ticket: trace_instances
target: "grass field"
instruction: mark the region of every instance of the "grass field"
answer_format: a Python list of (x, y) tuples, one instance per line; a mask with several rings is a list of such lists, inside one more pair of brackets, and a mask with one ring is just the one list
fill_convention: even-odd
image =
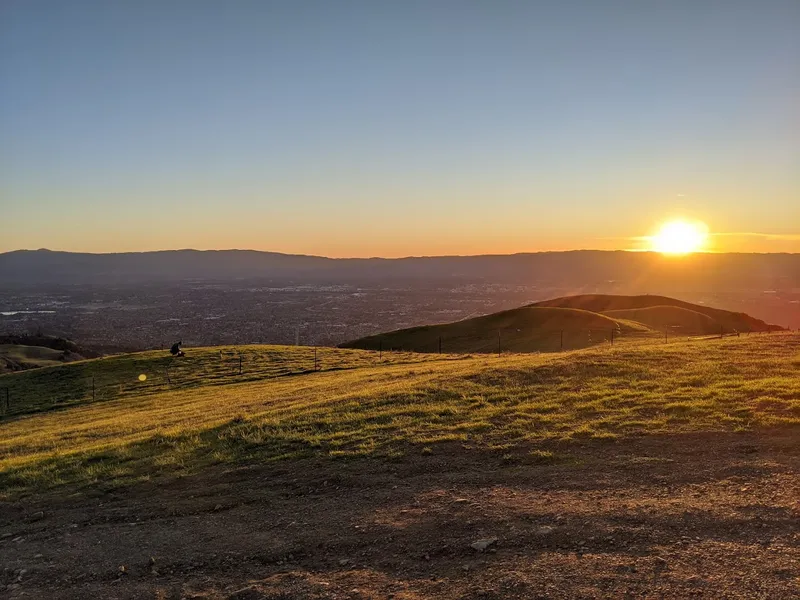
[(435, 357), (399, 352), (385, 353), (380, 356), (376, 353), (326, 348), (256, 345), (232, 347), (193, 348), (182, 358), (174, 358), (165, 351), (151, 351), (77, 362), (53, 368), (26, 371), (0, 377), (0, 415), (8, 390), (9, 405), (5, 415), (17, 415), (86, 403), (131, 398), (141, 398), (167, 391), (251, 381), (302, 374), (316, 370), (325, 371), (357, 368), (369, 365), (426, 361)]
[[(41, 393), (55, 385), (69, 386), (90, 376), (129, 379), (117, 396), (102, 402), (77, 403), (59, 409), (7, 418), (0, 422), (0, 491), (8, 498), (62, 486), (66, 492), (93, 486), (107, 488), (163, 475), (190, 474), (213, 464), (287, 461), (312, 456), (333, 460), (358, 456), (393, 457), (408, 453), (435, 454), (442, 443), (505, 453), (510, 448), (529, 448), (531, 460), (556, 460), (552, 446), (578, 439), (613, 440), (646, 434), (704, 431), (745, 431), (760, 427), (800, 425), (800, 335), (783, 333), (777, 334), (653, 345), (602, 347), (560, 354), (491, 356), (468, 356), (391, 354), (378, 364), (375, 353), (326, 349), (322, 368), (348, 370), (313, 372), (298, 377), (274, 377), (313, 367), (312, 348), (242, 347), (247, 370), (238, 376), (238, 359), (226, 358), (227, 349), (202, 349), (173, 367), (173, 389), (161, 377), (166, 360), (161, 353), (143, 353), (5, 376), (0, 382), (21, 396), (25, 388)], [(150, 374), (144, 386), (135, 378), (140, 373)]]

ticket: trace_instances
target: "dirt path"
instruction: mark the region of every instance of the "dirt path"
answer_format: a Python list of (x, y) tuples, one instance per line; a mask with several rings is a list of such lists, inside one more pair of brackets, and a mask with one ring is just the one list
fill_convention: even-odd
[[(0, 598), (207, 598), (211, 599), (446, 598), (795, 598), (800, 596), (800, 429), (769, 433), (684, 435), (552, 448), (563, 459), (553, 464), (522, 449), (504, 455), (450, 448), (393, 461), (373, 460), (322, 462), (209, 471), (200, 476), (148, 484), (93, 497), (35, 499), (0, 506)], [(482, 553), (470, 544), (495, 539)]]

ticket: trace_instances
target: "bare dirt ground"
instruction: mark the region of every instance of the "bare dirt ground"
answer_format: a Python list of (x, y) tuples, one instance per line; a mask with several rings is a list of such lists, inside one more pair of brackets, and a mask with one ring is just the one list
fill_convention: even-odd
[[(568, 444), (551, 448), (561, 460), (543, 463), (524, 448), (506, 454), (439, 446), (430, 455), (412, 449), (406, 458), (394, 460), (311, 461), (204, 471), (201, 475), (67, 498), (40, 497), (0, 506), (0, 598), (180, 598), (244, 600), (382, 598), (406, 599), (605, 598), (800, 598), (800, 430), (702, 434), (647, 437), (613, 443)], [(481, 539), (487, 546), (482, 552), (471, 545)]]

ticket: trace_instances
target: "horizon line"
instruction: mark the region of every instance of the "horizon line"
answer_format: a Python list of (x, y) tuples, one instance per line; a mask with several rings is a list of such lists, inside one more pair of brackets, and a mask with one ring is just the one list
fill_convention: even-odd
[[(66, 250), (55, 250), (47, 248), (30, 249), (25, 247), (12, 250), (0, 251), (0, 256), (18, 253), (44, 253), (101, 256), (190, 252), (202, 253), (219, 252), (232, 252), (268, 254), (292, 257), (314, 258), (328, 260), (396, 260), (448, 258), (508, 257), (541, 254), (559, 254), (584, 252), (589, 253), (622, 253), (651, 254), (665, 256), (671, 255), (649, 249), (603, 249), (581, 248), (562, 250), (544, 250), (504, 253), (466, 254), (412, 255), (391, 257), (379, 256), (351, 256), (335, 257), (312, 254), (295, 253), (247, 248), (168, 248), (153, 250), (129, 251), (91, 252)], [(692, 255), (798, 255), (800, 252), (751, 252), (702, 250), (676, 256), (672, 255), (671, 258), (685, 258)]]

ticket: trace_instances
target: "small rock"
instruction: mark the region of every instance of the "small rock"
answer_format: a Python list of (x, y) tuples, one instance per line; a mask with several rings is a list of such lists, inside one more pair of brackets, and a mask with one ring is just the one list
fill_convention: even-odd
[(339, 560), (339, 565), (341, 566), (345, 566), (349, 564), (351, 562), (347, 559), (343, 559)]
[(38, 511), (34, 513), (33, 513), (26, 518), (27, 523), (28, 522), (34, 522), (40, 520), (44, 518), (44, 512), (42, 511)]
[(221, 504), (217, 504), (216, 506), (215, 504), (214, 510), (215, 512), (218, 511), (222, 510), (223, 506)]
[(155, 565), (156, 561), (154, 557), (151, 556), (148, 562), (150, 566), (151, 566)]
[(548, 535), (552, 533), (555, 529), (554, 527), (550, 526), (542, 526), (537, 529), (536, 533), (539, 535)]
[(497, 543), (498, 538), (494, 537), (492, 538), (486, 538), (478, 540), (472, 543), (471, 546), (475, 551), (484, 552), (488, 548), (493, 545)]
[(466, 572), (470, 570), (470, 566), (468, 565), (463, 565), (462, 568), (462, 570)]

